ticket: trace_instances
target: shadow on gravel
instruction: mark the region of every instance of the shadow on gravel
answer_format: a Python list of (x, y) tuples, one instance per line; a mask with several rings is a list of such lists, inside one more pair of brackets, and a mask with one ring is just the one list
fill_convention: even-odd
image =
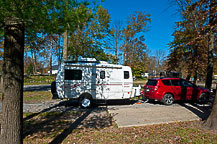
[(103, 104), (97, 104), (98, 106), (107, 105), (105, 106), (118, 105), (130, 105), (134, 104), (138, 102), (138, 100), (131, 100), (125, 99), (127, 100), (109, 100), (107, 101)]
[(101, 114), (101, 112), (103, 112), (107, 111), (107, 108), (103, 107), (104, 108), (100, 107), (102, 108), (95, 108), (83, 110), (83, 114), (78, 117), (74, 122), (69, 124), (68, 126), (64, 128), (64, 130), (53, 139), (50, 143), (51, 144), (59, 144), (63, 142), (67, 136), (74, 132), (73, 131), (73, 130), (78, 129), (100, 129), (111, 126), (112, 124), (112, 116), (108, 115), (107, 113), (105, 114)]
[(87, 111), (77, 119), (65, 129), (64, 130), (64, 131), (55, 137), (50, 143), (51, 144), (58, 144), (62, 143), (67, 136), (72, 133), (73, 130), (77, 128), (80, 123), (92, 112), (92, 109), (90, 109)]
[[(50, 123), (51, 125), (53, 121), (54, 122), (66, 113), (66, 112), (71, 110), (72, 108), (70, 107), (68, 108), (64, 111), (60, 113), (61, 112), (57, 113), (52, 112), (54, 113), (43, 114), (39, 116), (39, 114), (36, 119), (32, 119), (27, 121), (26, 119), (24, 122), (24, 139), (26, 136), (30, 136), (39, 132), (43, 132), (48, 133), (49, 131), (49, 130), (53, 129), (52, 127), (56, 125), (50, 126)], [(54, 124), (56, 124), (55, 122)]]
[(77, 107), (79, 105), (75, 102), (69, 101), (63, 101), (59, 103), (54, 105), (54, 106), (44, 109), (42, 111), (35, 113), (34, 113), (30, 115), (29, 115), (23, 119), (25, 121), (30, 119), (38, 115), (43, 113), (48, 112), (59, 107), (66, 106), (66, 107), (69, 106)]
[[(77, 103), (70, 101), (64, 101), (60, 103), (49, 108), (45, 109), (39, 113), (33, 114), (24, 118), (24, 134), (23, 134), (25, 139), (42, 139), (46, 138), (53, 139), (50, 143), (51, 144), (59, 144), (63, 142), (66, 137), (72, 133), (73, 133), (73, 130), (78, 129), (76, 130), (83, 129), (99, 129), (111, 126), (113, 121), (112, 116), (107, 113), (107, 108), (105, 107), (95, 107), (91, 109), (80, 109), (77, 104)], [(49, 111), (51, 110), (61, 106), (65, 108), (60, 111)]]
[(59, 106), (59, 104), (57, 104), (53, 106), (45, 109), (37, 113), (32, 113), (34, 114), (29, 115), (23, 119), (25, 121), (30, 119), (42, 113), (50, 111), (50, 110), (55, 108)]
[(189, 103), (179, 103), (179, 105), (189, 110), (195, 114), (196, 115), (203, 120), (207, 119), (211, 111), (212, 106), (209, 104), (205, 104)]
[(209, 99), (208, 103), (204, 104), (200, 104), (192, 102), (190, 103), (179, 103), (180, 106), (184, 107), (192, 112), (196, 115), (203, 120), (206, 120), (209, 116), (210, 115), (213, 103), (216, 92), (216, 89), (214, 89), (212, 95), (211, 93), (211, 97)]

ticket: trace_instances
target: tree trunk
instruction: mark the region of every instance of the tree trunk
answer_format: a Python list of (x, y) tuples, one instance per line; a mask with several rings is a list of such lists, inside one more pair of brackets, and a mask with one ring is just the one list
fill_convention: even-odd
[(126, 55), (124, 50), (123, 57), (123, 65), (126, 65), (125, 55)]
[(68, 34), (67, 29), (63, 34), (63, 60), (67, 60), (68, 56), (67, 51), (68, 53)]
[[(212, 84), (213, 68), (214, 59), (213, 54), (215, 42), (215, 36), (213, 28), (210, 28), (209, 31), (209, 41), (208, 56), (207, 74), (206, 78), (206, 82), (205, 87), (209, 89), (211, 89)], [(215, 5), (215, 0), (210, 0), (209, 13), (209, 23), (211, 27), (214, 23), (214, 17), (215, 17), (213, 9)]]
[(209, 43), (208, 58), (207, 73), (206, 78), (206, 82), (205, 87), (209, 89), (211, 89), (212, 82), (213, 70), (213, 64), (214, 66), (213, 62), (214, 64), (213, 57), (213, 53), (215, 40), (214, 33), (210, 32), (210, 39)]
[[(209, 129), (217, 131), (217, 91), (214, 99), (214, 101), (213, 106), (210, 114), (208, 118), (204, 123), (203, 126), (204, 126)], [(216, 91), (217, 89), (217, 82), (216, 84)]]
[(51, 39), (50, 52), (50, 75), (52, 75), (52, 56), (53, 44), (53, 40)]
[(34, 64), (34, 69), (33, 74), (35, 75), (37, 72), (37, 60), (36, 51), (35, 49), (33, 54), (34, 56), (33, 66)]
[(61, 49), (61, 36), (59, 34), (59, 43), (58, 56), (58, 67), (61, 63), (62, 56)]
[[(206, 88), (211, 89), (212, 84), (213, 68), (214, 59), (213, 54), (215, 42), (215, 37), (214, 33), (212, 29), (210, 29), (209, 38), (210, 36), (209, 42), (208, 59), (207, 75), (206, 80)], [(204, 126), (207, 128), (217, 131), (217, 91), (214, 100), (212, 109), (210, 114), (207, 120), (205, 121)], [(210, 25), (213, 24), (214, 24), (214, 16), (215, 16), (213, 12), (213, 8), (215, 5), (215, 0), (210, 0), (210, 12), (209, 21)], [(217, 82), (216, 84), (216, 91), (217, 89)]]
[(197, 80), (198, 76), (197, 71), (196, 69), (194, 73), (194, 78), (193, 83), (196, 84), (197, 84)]
[(188, 80), (189, 81), (191, 77), (191, 73), (188, 72), (188, 74), (186, 78), (186, 80)]
[(5, 144), (22, 144), (22, 129), (23, 123), (22, 125), (23, 120), (22, 115), (23, 117), (23, 71), (24, 63), (23, 65), (24, 49), (24, 26), (22, 22), (18, 19), (11, 17), (6, 19), (5, 20), (5, 36), (4, 53), (3, 78), (3, 91), (2, 112), (3, 116), (2, 129), (2, 139), (1, 137), (2, 142), (0, 142), (0, 143)]
[(33, 49), (31, 49), (31, 55), (33, 67), (33, 75), (35, 72), (35, 66), (34, 61), (34, 57), (33, 54), (34, 56), (33, 52), (34, 54)]
[(192, 62), (194, 73), (194, 78), (193, 83), (196, 84), (197, 83), (198, 73), (198, 61), (199, 63), (198, 56), (198, 48), (194, 46), (192, 47), (194, 50), (194, 51), (192, 55), (193, 55), (192, 59), (193, 61)]

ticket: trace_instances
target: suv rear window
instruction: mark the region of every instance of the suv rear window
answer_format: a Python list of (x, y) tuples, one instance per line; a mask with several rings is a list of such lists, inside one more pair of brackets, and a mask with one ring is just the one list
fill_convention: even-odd
[(171, 86), (171, 84), (170, 80), (162, 80), (163, 84), (166, 86)]
[(180, 80), (171, 80), (172, 85), (175, 86), (181, 86)]
[(157, 80), (148, 80), (147, 85), (152, 86), (156, 86), (157, 84)]

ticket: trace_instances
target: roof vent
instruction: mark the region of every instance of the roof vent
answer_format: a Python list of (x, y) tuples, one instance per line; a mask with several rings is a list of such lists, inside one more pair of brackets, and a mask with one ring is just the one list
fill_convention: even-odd
[(98, 61), (94, 58), (86, 58), (80, 57), (79, 56), (78, 61)]
[(108, 62), (104, 61), (100, 61), (100, 64), (108, 64)]

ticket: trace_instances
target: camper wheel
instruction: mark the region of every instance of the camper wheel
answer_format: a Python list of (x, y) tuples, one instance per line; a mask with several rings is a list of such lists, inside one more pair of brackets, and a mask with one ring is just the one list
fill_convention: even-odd
[(92, 99), (91, 95), (86, 94), (81, 96), (80, 96), (79, 100), (79, 104), (81, 108), (85, 108), (86, 110), (86, 108), (90, 108), (92, 104)]
[(56, 88), (56, 81), (53, 81), (51, 84), (51, 92), (52, 94), (57, 93)]

